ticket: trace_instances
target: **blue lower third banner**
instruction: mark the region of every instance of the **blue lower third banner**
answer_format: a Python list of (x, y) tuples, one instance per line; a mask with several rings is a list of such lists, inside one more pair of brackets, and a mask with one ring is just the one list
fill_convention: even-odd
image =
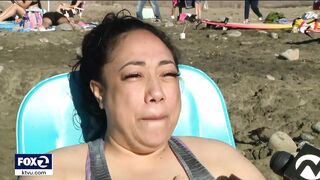
[(52, 160), (52, 154), (15, 154), (15, 175), (18, 176), (44, 176), (53, 175)]

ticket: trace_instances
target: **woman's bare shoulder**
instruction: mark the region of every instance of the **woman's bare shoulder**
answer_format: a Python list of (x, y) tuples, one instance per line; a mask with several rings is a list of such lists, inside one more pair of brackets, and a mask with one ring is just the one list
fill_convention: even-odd
[(52, 154), (53, 160), (53, 166), (60, 169), (60, 167), (63, 167), (63, 169), (67, 169), (70, 167), (76, 167), (72, 165), (76, 165), (83, 164), (85, 163), (88, 151), (88, 147), (87, 144), (78, 144), (80, 145), (76, 145), (60, 148), (55, 150), (48, 153)]
[(239, 177), (241, 179), (265, 179), (262, 175), (252, 163), (233, 147), (225, 143), (216, 140), (196, 137), (179, 137), (188, 147), (197, 158), (211, 173), (217, 177), (220, 176), (230, 177), (233, 176)]
[(60, 148), (47, 153), (52, 155), (53, 175), (51, 176), (34, 176), (36, 177), (28, 176), (21, 177), (18, 179), (27, 180), (40, 180), (44, 179), (49, 180), (73, 179), (85, 179), (85, 164), (87, 156), (88, 151), (88, 147), (87, 144), (79, 144), (81, 145), (76, 145)]

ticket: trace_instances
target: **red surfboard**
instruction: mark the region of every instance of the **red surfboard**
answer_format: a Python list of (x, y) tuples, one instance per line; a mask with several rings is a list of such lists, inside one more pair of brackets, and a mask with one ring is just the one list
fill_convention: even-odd
[(259, 23), (253, 24), (235, 23), (230, 23), (220, 22), (205, 20), (203, 20), (202, 23), (216, 26), (232, 28), (239, 29), (258, 29), (262, 30), (283, 29), (290, 29), (292, 28), (292, 24), (269, 24)]

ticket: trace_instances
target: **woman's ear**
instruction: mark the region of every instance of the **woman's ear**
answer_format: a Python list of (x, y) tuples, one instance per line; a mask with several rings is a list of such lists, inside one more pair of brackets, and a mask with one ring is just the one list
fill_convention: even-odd
[(90, 83), (90, 88), (96, 99), (99, 105), (100, 109), (103, 109), (104, 108), (103, 101), (103, 88), (100, 82), (93, 80), (91, 80)]

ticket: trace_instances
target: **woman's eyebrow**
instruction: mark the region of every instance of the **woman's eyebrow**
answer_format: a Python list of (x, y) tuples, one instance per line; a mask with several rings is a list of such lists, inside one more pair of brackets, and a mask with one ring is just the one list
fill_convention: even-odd
[(144, 66), (147, 64), (143, 61), (130, 61), (128, 62), (122, 66), (120, 67), (119, 71), (120, 71), (126, 67), (126, 66), (133, 65)]
[(175, 62), (171, 60), (163, 60), (161, 61), (160, 61), (158, 65), (160, 66), (163, 65), (171, 64), (175, 65)]

